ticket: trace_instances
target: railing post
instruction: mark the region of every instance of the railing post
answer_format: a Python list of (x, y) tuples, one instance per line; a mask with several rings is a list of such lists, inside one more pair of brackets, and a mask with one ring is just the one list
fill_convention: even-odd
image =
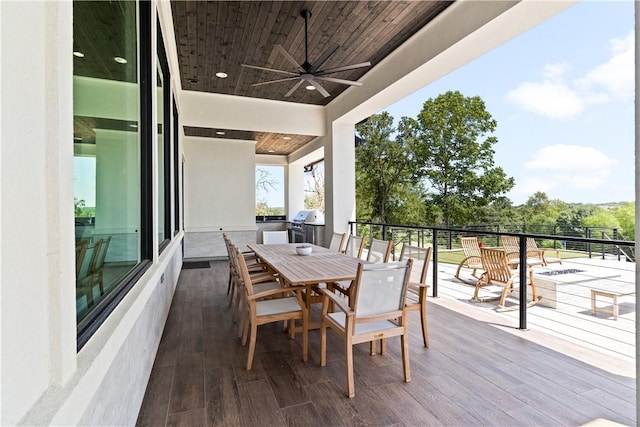
[(434, 228), (432, 232), (433, 236), (433, 248), (432, 253), (433, 263), (432, 274), (433, 276), (432, 281), (432, 296), (437, 298), (438, 290), (438, 230)]
[[(589, 258), (592, 258), (592, 245), (589, 241), (589, 243), (587, 243), (588, 248), (588, 252)], [(589, 238), (590, 240), (591, 236), (591, 232), (590, 228), (586, 227), (585, 228), (586, 232), (585, 233), (588, 239)]]
[(519, 237), (519, 278), (520, 282), (519, 305), (519, 329), (523, 330), (527, 330), (527, 322), (526, 318), (527, 310), (527, 276), (528, 268), (527, 264), (526, 237), (524, 234)]
[(382, 240), (387, 240), (387, 228), (386, 224), (383, 224), (382, 227)]
[[(605, 248), (605, 244), (603, 243), (601, 245), (602, 257), (603, 261), (606, 257), (605, 254), (606, 249)], [(605, 232), (603, 231), (601, 231), (601, 239), (604, 240), (605, 238)]]

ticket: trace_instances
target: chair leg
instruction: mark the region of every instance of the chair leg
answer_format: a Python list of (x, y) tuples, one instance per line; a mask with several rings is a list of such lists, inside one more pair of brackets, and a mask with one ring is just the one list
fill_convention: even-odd
[(254, 323), (252, 323), (251, 328), (251, 335), (249, 343), (248, 357), (247, 362), (247, 370), (251, 370), (252, 366), (252, 363), (254, 355), (256, 341), (257, 335), (257, 325)]
[(403, 368), (404, 378), (405, 382), (410, 382), (411, 380), (410, 372), (409, 353), (407, 330), (405, 326), (405, 334), (401, 335), (402, 356)]
[[(320, 331), (320, 366), (322, 367), (326, 366), (326, 346), (327, 328), (323, 321), (321, 324)], [(304, 336), (303, 339), (304, 341)]]
[(308, 359), (308, 317), (305, 312), (304, 314), (303, 312), (302, 321), (302, 334), (303, 356), (303, 360), (305, 363)]
[(429, 347), (428, 329), (427, 320), (427, 304), (426, 295), (427, 291), (426, 288), (421, 288), (419, 298), (420, 310), (421, 322), (423, 338), (424, 347)]
[(238, 338), (241, 338), (243, 334), (245, 329), (245, 325), (247, 325), (248, 321), (248, 313), (246, 309), (242, 309), (240, 312), (240, 323), (238, 329)]
[(375, 340), (371, 340), (373, 341), (370, 341), (370, 355), (372, 356), (376, 354), (376, 344)]
[(253, 322), (249, 319), (248, 314), (247, 312), (245, 315), (244, 328), (243, 327), (242, 346), (246, 345), (248, 334), (250, 324), (251, 322), (251, 327), (253, 327)]
[(379, 353), (382, 355), (384, 355), (386, 351), (386, 339), (382, 338), (380, 341), (381, 352)]
[(347, 379), (347, 395), (350, 399), (355, 396), (354, 374), (353, 369), (353, 351), (351, 339), (350, 337), (345, 337), (345, 359)]

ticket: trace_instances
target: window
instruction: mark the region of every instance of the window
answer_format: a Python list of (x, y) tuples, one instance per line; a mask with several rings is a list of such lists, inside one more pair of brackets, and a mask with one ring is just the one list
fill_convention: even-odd
[(304, 182), (305, 188), (304, 204), (306, 209), (317, 209), (324, 213), (325, 211), (325, 204), (324, 165), (324, 160), (305, 166)]
[(78, 348), (83, 345), (131, 287), (149, 264), (150, 259), (148, 224), (150, 220), (149, 207), (146, 202), (150, 196), (148, 182), (150, 177), (148, 139), (151, 132), (148, 111), (150, 92), (147, 86), (150, 57), (150, 2), (114, 1), (107, 2), (73, 1), (74, 107), (74, 184), (76, 256), (76, 313), (78, 324)]
[(285, 205), (284, 166), (257, 166), (255, 175), (256, 181), (256, 216), (262, 216), (285, 215)]
[(179, 180), (180, 162), (179, 139), (179, 118), (178, 111), (175, 101), (173, 104), (173, 159), (174, 199), (174, 234), (177, 234), (181, 230), (180, 205), (180, 190)]
[(158, 21), (157, 28), (157, 50), (158, 54), (157, 69), (157, 104), (158, 138), (157, 142), (158, 160), (157, 200), (158, 218), (157, 228), (158, 240), (161, 250), (168, 245), (171, 234), (171, 186), (170, 181), (171, 159), (171, 129), (170, 122), (171, 118), (170, 83), (170, 75), (160, 26)]

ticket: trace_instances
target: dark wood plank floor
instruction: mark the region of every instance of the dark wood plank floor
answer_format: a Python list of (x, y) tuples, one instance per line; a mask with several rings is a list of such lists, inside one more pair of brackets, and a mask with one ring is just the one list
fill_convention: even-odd
[(182, 271), (137, 422), (138, 426), (284, 426), (331, 426), (354, 425), (397, 426), (437, 425), (458, 426), (483, 425), (510, 426), (539, 425), (576, 425), (606, 421), (635, 426), (635, 379), (631, 376), (613, 374), (499, 328), (490, 322), (477, 320), (438, 304), (429, 304), (430, 349), (422, 347), (418, 313), (412, 313), (410, 347), (411, 383), (403, 383), (399, 340), (389, 340), (386, 355), (369, 356), (367, 344), (358, 345), (354, 354), (356, 397), (346, 398), (345, 368), (342, 341), (329, 331), (327, 367), (319, 367), (319, 332), (310, 332), (309, 362), (301, 362), (301, 339), (289, 340), (280, 323), (259, 327), (255, 358), (251, 372), (245, 369), (247, 349), (240, 344), (227, 302), (226, 290), (228, 274), (226, 261), (211, 261), (211, 268), (187, 269)]

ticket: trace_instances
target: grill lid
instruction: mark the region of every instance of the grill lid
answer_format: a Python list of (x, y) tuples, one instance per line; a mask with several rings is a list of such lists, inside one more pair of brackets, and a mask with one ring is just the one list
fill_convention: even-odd
[(316, 223), (320, 224), (324, 223), (324, 216), (322, 212), (314, 209), (315, 210), (305, 210), (299, 211), (293, 220), (293, 222), (298, 223), (316, 224)]

